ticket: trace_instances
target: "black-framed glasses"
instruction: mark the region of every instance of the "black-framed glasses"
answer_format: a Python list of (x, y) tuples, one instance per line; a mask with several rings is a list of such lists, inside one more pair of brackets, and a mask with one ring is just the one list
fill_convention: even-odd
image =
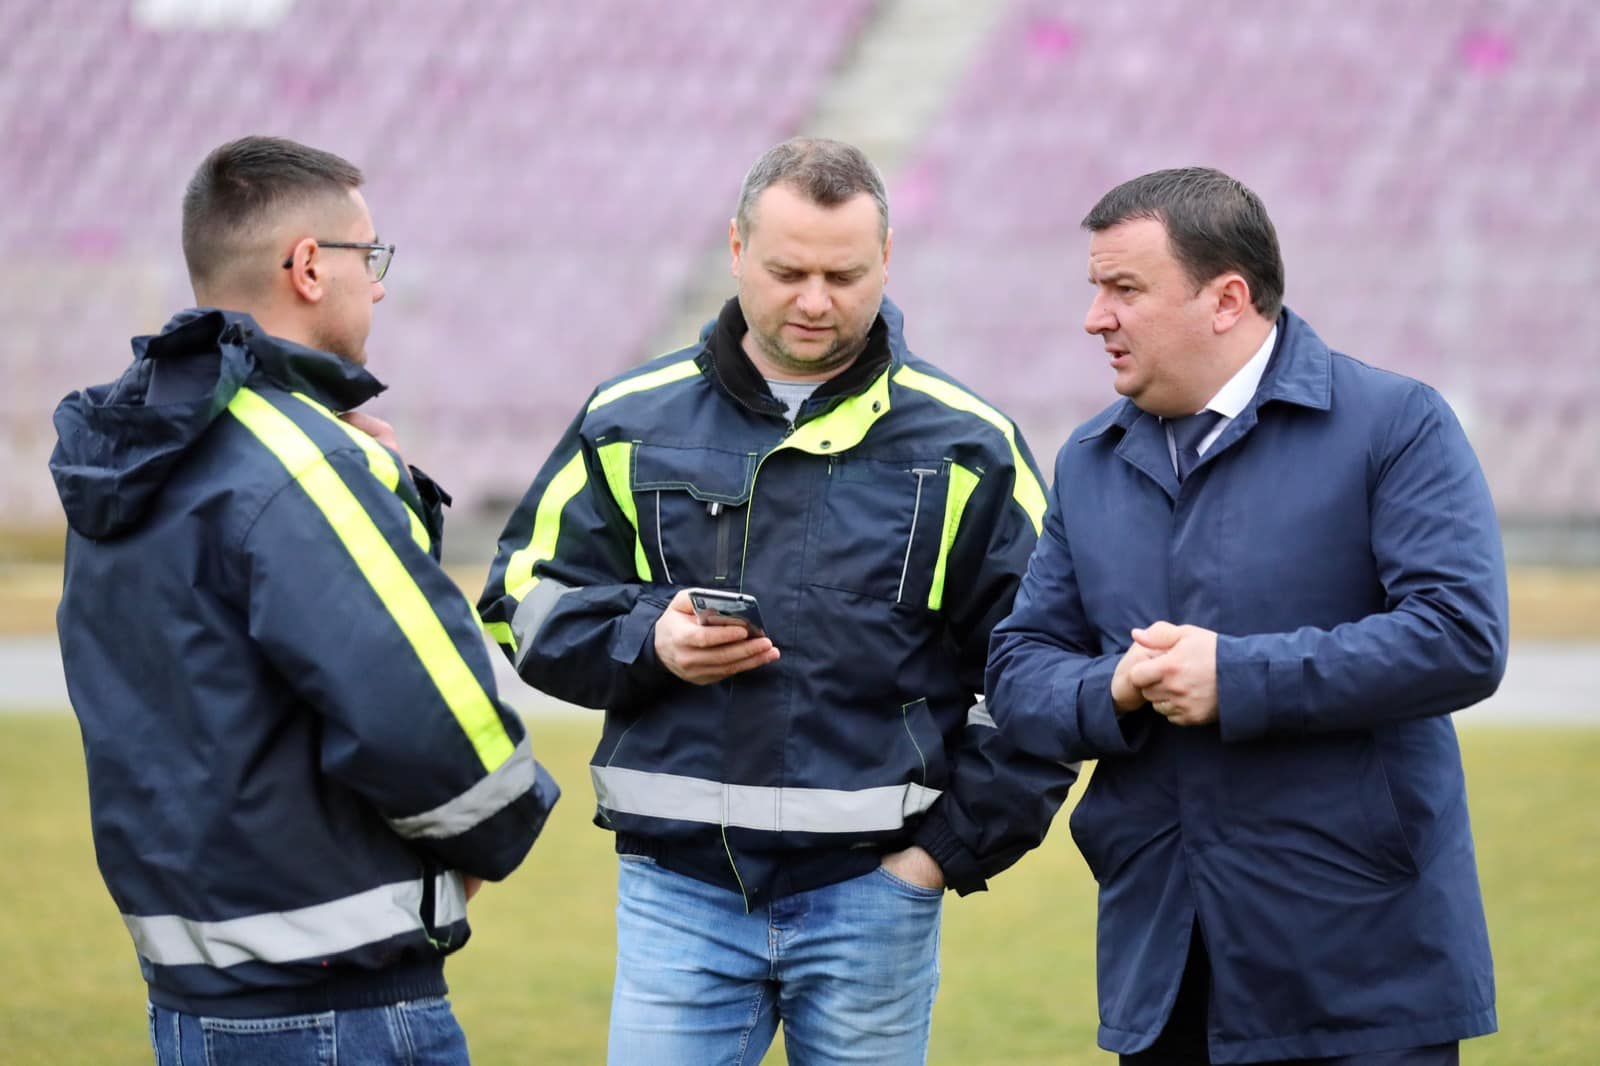
[[(383, 244), (367, 242), (346, 242), (317, 240), (319, 247), (332, 248), (359, 249), (367, 251), (366, 264), (369, 280), (374, 283), (383, 281), (391, 263), (396, 249), (395, 243)], [(293, 266), (293, 255), (283, 261), (282, 267), (287, 270)]]

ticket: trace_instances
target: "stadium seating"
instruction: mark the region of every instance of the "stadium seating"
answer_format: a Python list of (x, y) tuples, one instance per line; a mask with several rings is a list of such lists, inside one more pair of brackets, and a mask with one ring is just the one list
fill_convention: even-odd
[[(67, 389), (119, 372), (128, 334), (154, 329), (189, 298), (176, 236), (182, 184), (206, 149), (245, 132), (280, 133), (341, 152), (364, 167), (379, 232), (400, 247), (371, 343), (373, 369), (393, 387), (377, 408), (401, 425), (407, 450), (473, 505), (513, 497), (598, 378), (644, 359), (725, 226), (743, 169), (764, 145), (806, 127), (819, 96), (882, 0), (829, 0), (800, 4), (382, 0), (260, 3), (288, 13), (267, 28), (151, 29), (138, 14), (158, 1), (0, 3), (0, 250), (0, 310), (7, 328), (0, 413), (0, 483), (12, 522), (58, 515), (43, 464), (52, 440), (45, 414)], [(1236, 174), (1262, 193), (1279, 226), (1288, 265), (1288, 301), (1341, 350), (1435, 383), (1461, 410), (1508, 517), (1600, 519), (1599, 335), (1600, 159), (1600, 26), (1589, 0), (1500, 0), (1485, 4), (1343, 0), (1092, 5), (1076, 0), (1014, 0), (906, 164), (890, 174), (896, 241), (889, 292), (905, 307), (912, 344), (1017, 416), (1041, 461), (1111, 394), (1099, 347), (1080, 327), (1088, 296), (1078, 219), (1115, 182), (1156, 167), (1208, 162)]]
[(467, 503), (519, 492), (596, 380), (656, 353), (643, 350), (687, 282), (686, 271), (724, 231), (744, 169), (762, 148), (802, 127), (826, 78), (871, 8), (873, 0), (823, 0), (802, 5), (751, 5), (732, 0), (677, 0), (673, 3), (371, 0), (291, 4), (282, 22), (267, 29), (152, 30), (138, 24), (127, 2), (0, 3), (0, 137), (1, 311), (8, 326), (3, 428), (11, 520), (59, 513), (43, 469), (51, 440), (46, 413), (69, 388), (114, 376), (126, 362), (128, 335), (158, 328), (167, 313), (190, 302), (178, 244), (179, 203), (186, 179), (207, 149), (243, 133), (277, 133), (340, 152), (363, 167), (379, 233), (400, 246), (370, 345), (373, 370), (393, 387), (377, 408), (403, 426), (403, 443)]
[(1600, 452), (1594, 396), (1600, 395), (1600, 213), (1600, 82), (1594, 78), (1600, 23), (1586, 0), (1481, 4), (1322, 0), (1276, 5), (1234, 0), (1201, 6), (1170, 0), (1122, 6), (1028, 0), (1015, 6), (891, 190), (897, 237), (891, 287), (918, 347), (1014, 413), (1045, 463), (1073, 426), (1112, 398), (1100, 344), (1081, 330), (1089, 296), (1081, 218), (1101, 194), (1123, 179), (1160, 167), (1206, 164), (1231, 172), (1261, 193), (1278, 225), (1287, 263), (1287, 301), (1337, 349), (1434, 383), (1458, 406), (1481, 454), (1503, 513), (1521, 518), (1600, 517)]

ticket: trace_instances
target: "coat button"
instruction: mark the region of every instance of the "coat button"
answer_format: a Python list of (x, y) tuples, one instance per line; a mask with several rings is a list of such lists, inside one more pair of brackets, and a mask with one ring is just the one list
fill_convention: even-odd
[(871, 410), (876, 413), (881, 411), (881, 401), (874, 401), (872, 405)]
[(823, 450), (827, 450), (831, 448), (831, 440), (824, 440), (820, 442), (820, 448)]

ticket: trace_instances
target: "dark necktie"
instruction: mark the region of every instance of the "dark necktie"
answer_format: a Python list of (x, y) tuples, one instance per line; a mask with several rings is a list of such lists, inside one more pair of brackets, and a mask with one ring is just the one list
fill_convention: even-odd
[(1211, 410), (1204, 410), (1196, 414), (1169, 420), (1175, 447), (1178, 481), (1183, 482), (1200, 459), (1198, 445), (1223, 417), (1222, 413)]

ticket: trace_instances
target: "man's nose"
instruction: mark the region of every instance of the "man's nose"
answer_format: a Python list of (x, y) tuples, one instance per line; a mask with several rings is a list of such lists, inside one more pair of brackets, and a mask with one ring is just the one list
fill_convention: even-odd
[(1090, 305), (1084, 321), (1084, 328), (1089, 334), (1097, 335), (1114, 330), (1117, 324), (1115, 316), (1106, 305), (1103, 295), (1097, 293)]
[(813, 318), (823, 316), (831, 308), (831, 297), (825, 284), (820, 280), (804, 284), (797, 300), (798, 306), (802, 313)]

